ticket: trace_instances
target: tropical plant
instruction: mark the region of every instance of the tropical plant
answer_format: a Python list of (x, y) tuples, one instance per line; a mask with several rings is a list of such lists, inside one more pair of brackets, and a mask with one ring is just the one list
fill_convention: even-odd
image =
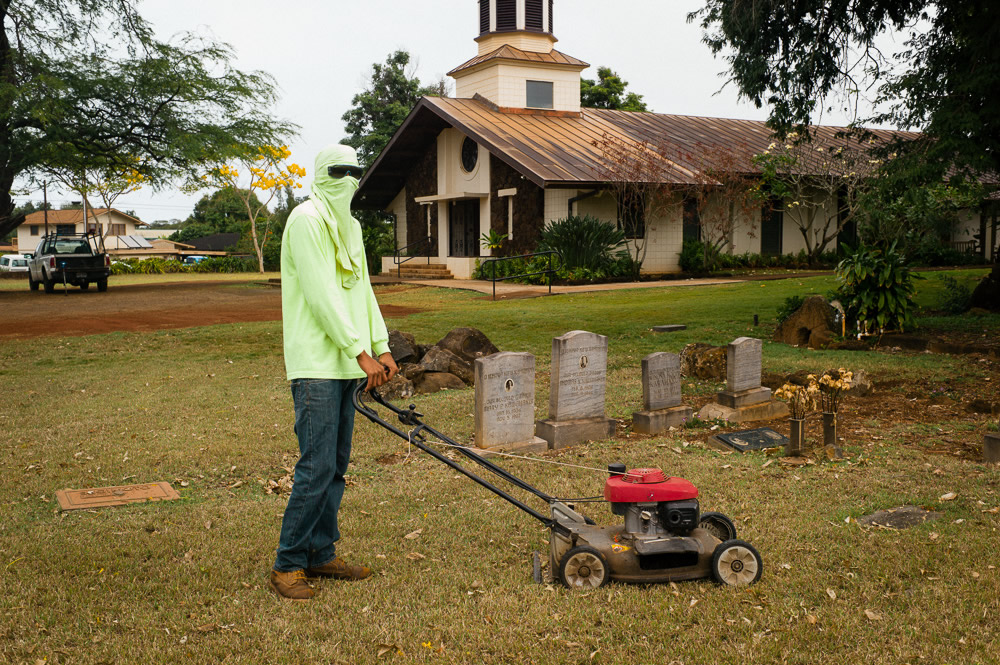
[(491, 228), (489, 232), (481, 235), (480, 240), (481, 247), (488, 250), (492, 253), (501, 249), (503, 244), (508, 238), (508, 234), (500, 233)]
[(567, 217), (551, 223), (541, 232), (539, 250), (555, 250), (562, 256), (563, 264), (567, 269), (584, 268), (591, 270), (598, 270), (612, 261), (614, 252), (625, 244), (625, 236), (623, 231), (608, 223), (589, 215)]
[(870, 335), (893, 331), (905, 331), (914, 327), (912, 312), (913, 281), (920, 278), (906, 264), (903, 256), (894, 243), (885, 249), (861, 247), (840, 261), (835, 272), (839, 283), (838, 297), (845, 306), (847, 319), (855, 323), (858, 333)]
[(942, 310), (951, 314), (960, 314), (969, 310), (972, 305), (972, 292), (970, 288), (953, 277), (945, 275), (940, 277), (944, 290), (939, 305)]

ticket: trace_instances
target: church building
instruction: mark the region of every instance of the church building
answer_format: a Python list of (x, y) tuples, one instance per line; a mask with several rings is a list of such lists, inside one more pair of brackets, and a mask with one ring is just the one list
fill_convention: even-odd
[[(767, 149), (774, 139), (763, 122), (756, 121), (581, 108), (580, 75), (590, 64), (556, 49), (553, 0), (479, 0), (478, 53), (448, 73), (455, 79), (455, 98), (423, 97), (366, 173), (353, 203), (356, 208), (382, 210), (393, 214), (397, 248), (406, 248), (405, 255), (427, 257), (438, 272), (468, 279), (478, 262), (490, 255), (479, 239), (492, 231), (508, 235), (502, 254), (513, 255), (534, 251), (545, 224), (572, 215), (590, 215), (620, 226), (621, 208), (607, 177), (608, 142), (621, 147), (655, 145), (670, 160), (656, 176), (678, 191), (678, 204), (644, 214), (641, 224), (628, 227), (631, 242), (645, 242), (643, 273), (679, 272), (679, 256), (684, 239), (700, 239), (699, 221), (684, 201), (684, 191), (711, 185), (699, 168), (699, 153), (739, 145), (754, 155)], [(732, 229), (725, 251), (736, 253), (784, 254), (797, 252), (805, 246), (799, 227), (783, 220), (779, 206), (742, 212), (748, 218)], [(818, 136), (832, 138), (839, 128), (816, 127)], [(394, 256), (383, 257), (383, 271), (395, 271)], [(875, 135), (885, 139), (897, 133), (875, 130)]]

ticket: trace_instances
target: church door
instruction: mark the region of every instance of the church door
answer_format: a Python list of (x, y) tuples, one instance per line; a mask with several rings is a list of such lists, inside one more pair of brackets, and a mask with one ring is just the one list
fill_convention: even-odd
[(479, 256), (478, 234), (479, 226), (479, 213), (480, 205), (478, 200), (462, 200), (453, 202), (450, 208), (449, 232), (450, 238), (450, 257), (474, 257)]
[(783, 211), (778, 207), (779, 203), (772, 205), (766, 205), (762, 208), (761, 219), (761, 254), (767, 256), (774, 256), (781, 255), (782, 251), (783, 219)]

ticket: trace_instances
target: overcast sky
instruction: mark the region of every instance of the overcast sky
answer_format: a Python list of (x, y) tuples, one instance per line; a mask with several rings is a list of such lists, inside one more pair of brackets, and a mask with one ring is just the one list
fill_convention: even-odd
[[(142, 12), (164, 40), (182, 31), (194, 31), (233, 45), (239, 68), (268, 71), (276, 80), (281, 98), (274, 112), (300, 126), (300, 137), (292, 145), (292, 160), (306, 168), (305, 188), (311, 180), (314, 155), (325, 145), (344, 138), (343, 114), (349, 108), (351, 98), (364, 87), (372, 63), (381, 62), (395, 49), (409, 50), (415, 61), (415, 73), (424, 84), (439, 80), (447, 72), (477, 54), (478, 8), (477, 0), (436, 0), (428, 3), (405, 0), (372, 0), (351, 2), (319, 0), (220, 2), (216, 0), (143, 0)], [(723, 88), (725, 61), (714, 58), (701, 40), (701, 27), (686, 22), (687, 13), (702, 6), (699, 0), (627, 0), (619, 3), (605, 0), (555, 0), (553, 23), (557, 49), (592, 64), (582, 76), (596, 79), (596, 66), (609, 66), (629, 82), (629, 89), (643, 95), (651, 111), (665, 113), (765, 120), (767, 111), (738, 100), (733, 86)], [(145, 221), (188, 217), (198, 196), (143, 190), (120, 198), (115, 206), (123, 210), (132, 209)], [(823, 116), (823, 124), (844, 124), (851, 119), (842, 112)], [(58, 192), (52, 196), (57, 206), (71, 197)], [(40, 201), (40, 191), (28, 197)]]

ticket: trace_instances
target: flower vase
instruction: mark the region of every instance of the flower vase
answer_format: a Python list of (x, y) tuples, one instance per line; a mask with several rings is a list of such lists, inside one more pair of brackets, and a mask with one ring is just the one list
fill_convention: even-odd
[(786, 447), (786, 456), (800, 456), (804, 451), (804, 428), (805, 422), (804, 418), (789, 418), (790, 428), (790, 440)]
[(828, 446), (837, 447), (837, 428), (836, 424), (837, 416), (837, 412), (822, 412), (823, 430), (823, 434), (824, 446)]

